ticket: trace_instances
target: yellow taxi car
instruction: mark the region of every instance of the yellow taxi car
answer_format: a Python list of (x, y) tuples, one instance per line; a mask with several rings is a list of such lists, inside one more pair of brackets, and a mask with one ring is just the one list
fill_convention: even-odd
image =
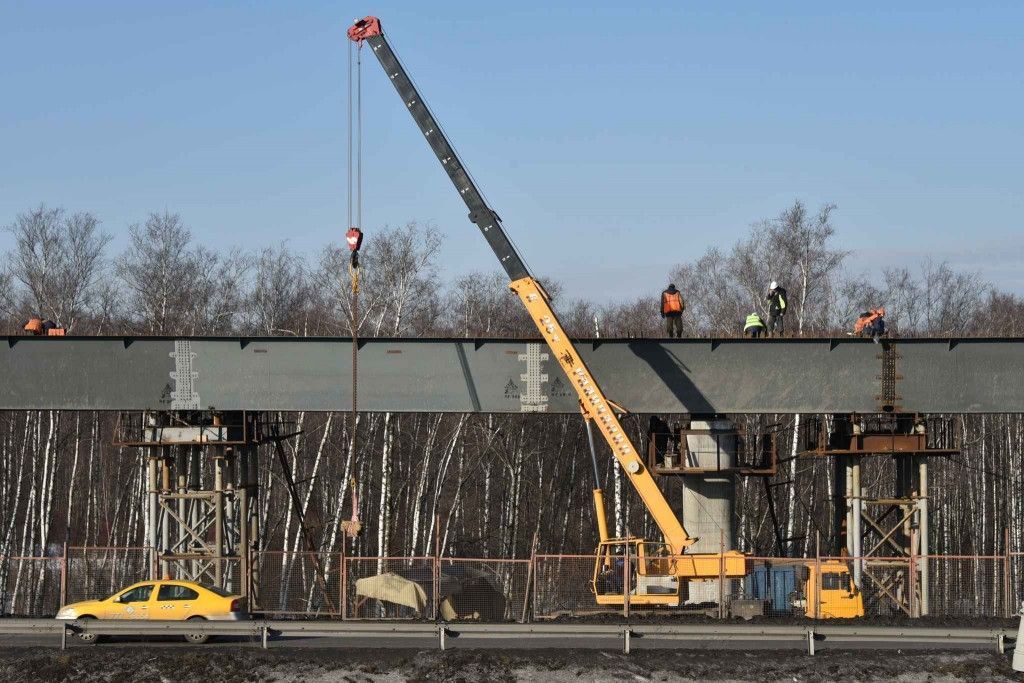
[[(211, 586), (186, 581), (166, 580), (156, 580), (136, 583), (105, 599), (72, 603), (60, 608), (55, 618), (65, 620), (108, 619), (188, 620), (239, 620), (248, 618), (245, 598)], [(186, 641), (198, 644), (208, 641), (208, 634), (194, 633), (185, 636)], [(85, 642), (96, 642), (97, 634), (83, 633), (78, 636)]]

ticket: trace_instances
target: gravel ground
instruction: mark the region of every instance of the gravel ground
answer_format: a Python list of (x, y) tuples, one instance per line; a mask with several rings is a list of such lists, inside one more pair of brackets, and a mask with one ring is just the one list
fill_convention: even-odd
[(824, 652), (812, 657), (803, 654), (774, 651), (717, 653), (677, 651), (638, 652), (631, 655), (601, 651), (543, 650), (486, 652), (475, 650), (449, 651), (316, 649), (267, 651), (251, 648), (159, 648), (104, 646), (65, 651), (37, 648), (0, 648), (0, 681), (59, 680), (116, 682), (125, 681), (350, 681), (357, 682), (426, 681), (493, 682), (610, 681), (897, 681), (904, 683), (959, 681), (1024, 681), (1024, 677), (1011, 671), (1008, 657), (985, 653)]

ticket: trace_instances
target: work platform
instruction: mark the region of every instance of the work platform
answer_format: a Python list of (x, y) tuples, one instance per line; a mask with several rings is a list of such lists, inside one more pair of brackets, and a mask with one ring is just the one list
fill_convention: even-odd
[[(577, 348), (610, 397), (631, 412), (711, 414), (750, 413), (872, 413), (890, 409), (926, 413), (1024, 413), (1024, 338), (905, 339), (875, 345), (871, 340), (845, 339), (790, 339), (578, 340)], [(145, 410), (345, 411), (351, 409), (351, 339), (335, 338), (7, 337), (0, 347), (0, 409)], [(578, 413), (576, 394), (540, 340), (375, 338), (359, 341), (359, 409), (364, 411), (499, 413), (531, 412)]]

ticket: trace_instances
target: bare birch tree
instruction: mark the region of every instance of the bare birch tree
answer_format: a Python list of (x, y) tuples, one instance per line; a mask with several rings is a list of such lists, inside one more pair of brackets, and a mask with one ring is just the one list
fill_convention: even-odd
[(91, 312), (97, 301), (99, 280), (105, 271), (104, 250), (112, 238), (99, 230), (97, 218), (87, 213), (66, 214), (61, 208), (49, 209), (41, 205), (36, 209), (19, 215), (8, 229), (14, 238), (15, 248), (10, 257), (9, 273), (21, 284), (24, 295), (21, 311), (25, 317), (33, 314), (51, 318), (71, 331), (82, 318)]

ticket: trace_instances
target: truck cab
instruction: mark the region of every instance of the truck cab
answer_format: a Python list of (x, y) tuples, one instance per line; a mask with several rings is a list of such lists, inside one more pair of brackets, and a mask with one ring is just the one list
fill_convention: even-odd
[(733, 613), (748, 618), (759, 614), (776, 615), (804, 615), (810, 618), (831, 619), (864, 617), (863, 596), (854, 584), (849, 570), (845, 563), (837, 561), (816, 562), (812, 561), (788, 562), (777, 561), (753, 566), (745, 579), (743, 598), (733, 601)]

